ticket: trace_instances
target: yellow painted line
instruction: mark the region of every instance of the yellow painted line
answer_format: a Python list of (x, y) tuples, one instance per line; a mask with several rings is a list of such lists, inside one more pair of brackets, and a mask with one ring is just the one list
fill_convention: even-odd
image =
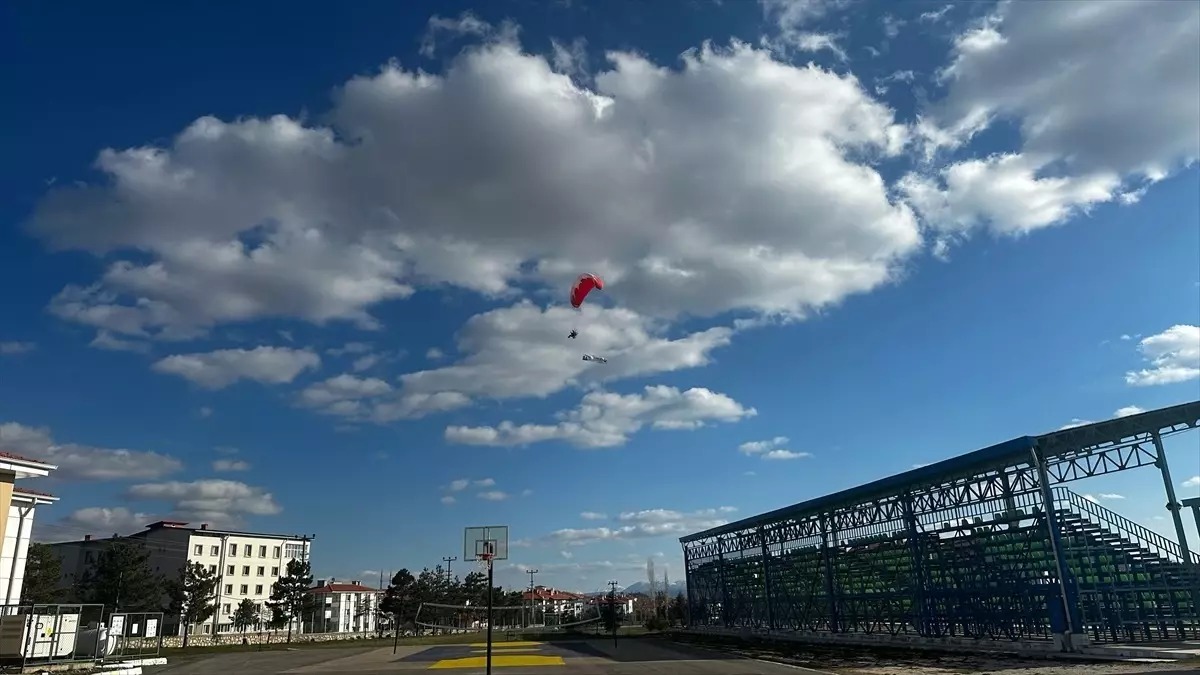
[[(521, 667), (544, 666), (560, 666), (565, 665), (563, 658), (558, 656), (512, 655), (493, 655), (492, 662), (493, 667)], [(481, 668), (486, 666), (486, 657), (479, 656), (454, 659), (445, 659), (438, 661), (428, 668), (433, 669)]]
[[(540, 650), (540, 647), (529, 647), (507, 648), (501, 648), (493, 646), (493, 654), (526, 652), (535, 652)], [(486, 654), (486, 649), (477, 649), (472, 651), (472, 653), (477, 653)]]
[[(498, 645), (502, 645), (506, 647), (531, 647), (543, 645), (543, 642), (529, 641), (510, 641), (506, 642), (500, 641), (493, 641), (493, 649), (497, 648)], [(486, 648), (488, 643), (472, 643), (467, 646), (474, 648)]]

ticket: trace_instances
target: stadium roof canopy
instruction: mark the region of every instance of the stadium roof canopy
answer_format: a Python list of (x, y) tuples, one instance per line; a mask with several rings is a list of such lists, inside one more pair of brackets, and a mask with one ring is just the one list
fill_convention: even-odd
[(849, 506), (892, 495), (914, 486), (938, 484), (951, 479), (973, 476), (991, 470), (998, 470), (1032, 460), (1032, 451), (1036, 448), (1044, 462), (1050, 464), (1060, 459), (1064, 461), (1105, 451), (1124, 444), (1132, 437), (1149, 435), (1164, 429), (1179, 431), (1200, 426), (1200, 400), (1037, 436), (1024, 436), (848, 489), (685, 536), (679, 539), (683, 543), (751, 529), (789, 519), (801, 519), (844, 506)]

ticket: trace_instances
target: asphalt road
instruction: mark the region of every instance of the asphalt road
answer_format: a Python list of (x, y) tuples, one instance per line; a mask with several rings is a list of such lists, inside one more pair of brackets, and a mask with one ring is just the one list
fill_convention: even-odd
[[(577, 675), (802, 675), (802, 669), (652, 639), (622, 640), (614, 647), (610, 640), (595, 640), (533, 644), (522, 648), (500, 643), (493, 655), (495, 671), (500, 675), (552, 675), (556, 672)], [(453, 675), (472, 675), (485, 673), (482, 661), (484, 650), (468, 645), (403, 648), (393, 656), (391, 648), (306, 649), (280, 652), (243, 652), (211, 655), (143, 669), (146, 675), (390, 675), (424, 671), (432, 668)], [(523, 658), (530, 657), (559, 662), (553, 665), (520, 665)]]

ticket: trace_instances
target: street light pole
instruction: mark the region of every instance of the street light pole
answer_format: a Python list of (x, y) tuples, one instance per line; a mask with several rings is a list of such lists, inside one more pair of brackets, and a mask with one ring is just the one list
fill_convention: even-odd
[(534, 580), (534, 576), (540, 571), (535, 569), (526, 570), (530, 577), (530, 583), (529, 590), (530, 588), (529, 614), (527, 624), (527, 626), (531, 626), (534, 622), (534, 591), (535, 587)]

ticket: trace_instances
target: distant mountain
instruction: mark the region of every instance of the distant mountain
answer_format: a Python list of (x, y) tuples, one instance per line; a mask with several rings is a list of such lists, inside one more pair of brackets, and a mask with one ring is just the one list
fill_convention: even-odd
[[(648, 594), (650, 589), (649, 583), (644, 581), (639, 581), (625, 588), (623, 592), (631, 594), (635, 593)], [(684, 581), (681, 580), (670, 583), (668, 595), (673, 598), (682, 591), (686, 596), (686, 586)], [(658, 588), (661, 588), (661, 584), (658, 584)]]

